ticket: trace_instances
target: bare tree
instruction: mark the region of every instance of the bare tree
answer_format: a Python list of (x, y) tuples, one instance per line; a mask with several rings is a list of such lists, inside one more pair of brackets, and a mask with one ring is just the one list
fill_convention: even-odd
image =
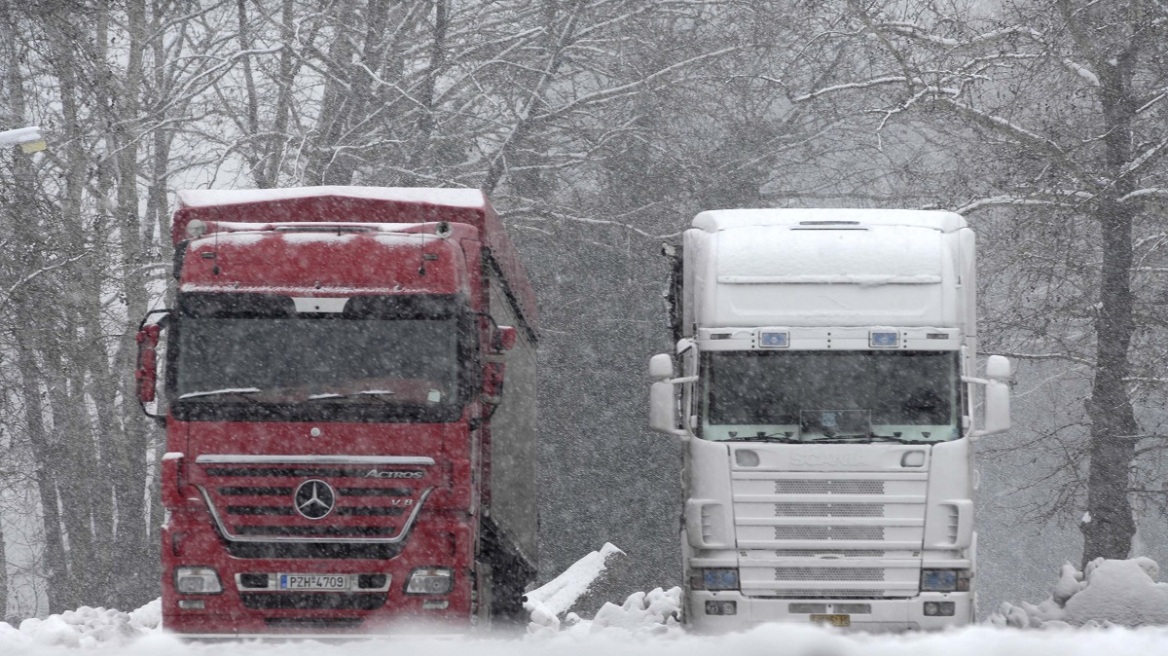
[(1019, 268), (1012, 284), (1029, 285), (1022, 303), (997, 308), (1004, 314), (991, 317), (990, 347), (1025, 360), (1055, 360), (1090, 371), (1090, 392), (1084, 403), (1087, 435), (1065, 460), (1061, 512), (1085, 511), (1083, 559), (1127, 556), (1135, 528), (1131, 499), (1151, 493), (1142, 484), (1141, 454), (1160, 453), (1158, 431), (1141, 428), (1135, 403), (1163, 399), (1163, 379), (1144, 370), (1162, 363), (1163, 325), (1159, 259), (1162, 229), (1154, 219), (1168, 193), (1163, 155), (1168, 154), (1168, 135), (1164, 131), (1168, 77), (1168, 14), (1162, 3), (1138, 0), (1116, 3), (1060, 1), (1010, 3), (995, 14), (977, 14), (979, 5), (937, 1), (883, 3), (848, 0), (856, 21), (836, 39), (836, 49), (853, 42), (872, 58), (865, 71), (855, 67), (818, 85), (806, 97), (863, 92), (882, 101), (871, 105), (885, 131), (907, 124), (953, 148), (969, 149), (959, 175), (933, 193), (941, 204), (974, 215), (1010, 216), (1021, 239), (1010, 257)]

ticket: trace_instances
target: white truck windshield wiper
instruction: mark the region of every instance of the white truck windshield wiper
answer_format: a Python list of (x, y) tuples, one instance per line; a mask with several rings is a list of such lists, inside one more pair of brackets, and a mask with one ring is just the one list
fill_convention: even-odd
[(860, 433), (856, 434), (833, 435), (829, 437), (819, 438), (808, 440), (808, 442), (821, 443), (859, 443), (890, 442), (904, 444), (912, 444), (925, 443), (928, 441), (922, 440), (911, 440), (893, 436), (880, 435), (873, 433)]
[(804, 443), (800, 439), (791, 436), (778, 434), (770, 435), (763, 434), (761, 435), (739, 436), (734, 436), (722, 441), (741, 442), (759, 442), (780, 443), (795, 444)]

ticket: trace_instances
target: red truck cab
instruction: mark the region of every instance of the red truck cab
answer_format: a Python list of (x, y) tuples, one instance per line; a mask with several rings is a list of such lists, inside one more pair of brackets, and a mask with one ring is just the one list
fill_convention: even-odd
[(536, 573), (535, 302), (531, 287), (497, 216), (481, 192), (468, 190), (323, 187), (283, 190), (181, 192), (173, 224), (176, 287), (174, 308), (150, 313), (139, 330), (139, 393), (144, 405), (166, 425), (167, 449), (161, 468), (161, 497), (167, 516), (162, 533), (163, 625), (167, 630), (192, 637), (307, 635), (392, 630), (401, 623), (436, 622), (460, 626), (519, 618), (520, 597)]

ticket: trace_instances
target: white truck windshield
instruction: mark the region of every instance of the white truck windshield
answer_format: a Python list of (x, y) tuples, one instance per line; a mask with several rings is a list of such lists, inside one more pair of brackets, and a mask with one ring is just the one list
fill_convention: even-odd
[(700, 437), (714, 441), (837, 442), (889, 441), (930, 442), (951, 440), (959, 437), (960, 397), (958, 357), (955, 352), (941, 351), (890, 352), (874, 351), (736, 351), (707, 353), (703, 355), (700, 398)]

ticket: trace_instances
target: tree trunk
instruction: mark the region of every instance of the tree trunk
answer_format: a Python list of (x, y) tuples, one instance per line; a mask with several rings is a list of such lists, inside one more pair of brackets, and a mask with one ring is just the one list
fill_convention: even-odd
[(1102, 265), (1099, 284), (1099, 308), (1096, 317), (1096, 361), (1091, 396), (1087, 404), (1091, 425), (1087, 510), (1089, 517), (1081, 525), (1084, 540), (1083, 565), (1098, 557), (1120, 559), (1128, 557), (1135, 528), (1129, 493), (1131, 469), (1136, 447), (1138, 428), (1127, 384), (1130, 367), (1129, 352), (1134, 329), (1131, 281), (1133, 261), (1132, 227), (1135, 211), (1130, 205), (1116, 200), (1132, 190), (1131, 181), (1123, 177), (1123, 170), (1131, 161), (1132, 122), (1136, 108), (1130, 85), (1134, 64), (1134, 52), (1129, 50), (1100, 66), (1100, 99), (1103, 110), (1107, 167), (1115, 183), (1107, 198), (1099, 202), (1096, 216), (1101, 226), (1102, 242)]

